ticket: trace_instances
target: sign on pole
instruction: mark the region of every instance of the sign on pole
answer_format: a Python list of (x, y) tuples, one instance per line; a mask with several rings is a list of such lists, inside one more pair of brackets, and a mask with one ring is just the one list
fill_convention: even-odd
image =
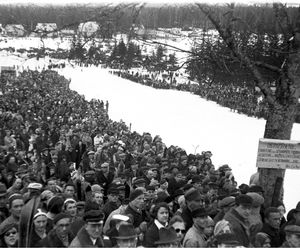
[(258, 168), (263, 168), (284, 169), (300, 169), (300, 141), (283, 140), (267, 139), (259, 139), (258, 151), (257, 160), (257, 164), (256, 164)]

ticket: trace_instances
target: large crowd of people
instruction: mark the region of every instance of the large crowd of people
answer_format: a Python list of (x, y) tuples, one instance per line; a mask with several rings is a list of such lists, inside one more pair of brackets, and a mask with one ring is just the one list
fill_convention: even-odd
[(109, 104), (99, 100), (86, 101), (83, 96), (69, 89), (69, 81), (54, 71), (44, 70), (40, 73), (36, 71), (24, 71), (19, 76), (2, 79), (0, 93), (0, 247), (177, 247), (300, 247), (300, 203), (285, 216), (285, 205), (279, 201), (271, 207), (264, 207), (264, 191), (255, 180), (251, 183), (238, 185), (229, 165), (214, 166), (211, 151), (204, 151), (200, 154), (189, 154), (182, 148), (172, 145), (167, 147), (159, 135), (154, 136), (146, 132), (142, 134), (130, 130), (125, 123), (112, 121), (108, 115)]

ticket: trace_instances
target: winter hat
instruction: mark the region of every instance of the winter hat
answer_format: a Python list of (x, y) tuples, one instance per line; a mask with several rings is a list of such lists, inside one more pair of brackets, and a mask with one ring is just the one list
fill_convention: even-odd
[(156, 246), (157, 245), (164, 244), (176, 243), (178, 240), (177, 235), (175, 229), (171, 227), (172, 228), (164, 228), (164, 227), (159, 230), (159, 240), (154, 242)]
[(193, 218), (204, 217), (208, 215), (208, 214), (207, 210), (203, 207), (200, 207), (196, 209), (191, 212), (192, 219)]
[(29, 183), (28, 188), (27, 186), (28, 189), (37, 190), (41, 190), (43, 187), (43, 185), (39, 183)]
[(18, 199), (23, 200), (23, 196), (20, 194), (16, 193), (14, 194), (13, 194), (8, 198), (9, 208), (11, 208), (12, 204), (13, 201)]
[(242, 195), (237, 196), (235, 199), (237, 205), (242, 205), (251, 206), (253, 205), (253, 201), (252, 197), (249, 197), (251, 196), (240, 194)]
[(264, 191), (262, 187), (258, 185), (252, 185), (251, 187), (250, 185), (248, 192), (264, 193)]
[(84, 221), (87, 222), (94, 223), (98, 223), (102, 221), (103, 221), (103, 220), (105, 216), (103, 212), (99, 210), (90, 210), (86, 212), (85, 211), (83, 218)]
[(135, 189), (130, 195), (129, 199), (131, 200), (129, 201), (132, 201), (136, 199), (138, 197), (144, 194), (144, 192), (140, 189)]
[(97, 184), (95, 184), (91, 186), (91, 191), (94, 192), (102, 192), (103, 188), (99, 185)]
[(231, 196), (227, 197), (226, 197), (219, 202), (219, 207), (222, 208), (235, 205), (235, 197)]
[(65, 213), (60, 213), (58, 214), (54, 217), (53, 222), (55, 224), (62, 219), (66, 218), (70, 218), (70, 215), (69, 215)]
[(300, 235), (300, 226), (296, 225), (288, 225), (284, 227), (284, 230), (286, 234), (293, 234)]
[(252, 192), (248, 192), (246, 195), (250, 196), (253, 200), (253, 206), (255, 207), (262, 206), (260, 205), (264, 204), (264, 198), (260, 195), (258, 193)]
[(201, 200), (201, 196), (200, 192), (196, 189), (194, 188), (189, 189), (185, 194), (184, 194), (186, 202), (187, 201), (199, 201)]

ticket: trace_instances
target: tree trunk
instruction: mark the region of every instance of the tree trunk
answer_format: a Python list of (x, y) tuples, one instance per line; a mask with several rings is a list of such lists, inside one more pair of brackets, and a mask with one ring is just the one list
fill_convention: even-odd
[[(297, 109), (297, 103), (298, 102), (294, 101), (289, 103), (289, 104), (282, 108), (277, 108), (271, 107), (269, 111), (269, 115), (266, 122), (264, 138), (273, 139), (290, 140), (290, 138)], [(261, 168), (257, 171), (259, 171), (259, 180), (260, 184), (265, 192), (264, 194), (265, 202), (265, 207), (271, 206), (273, 196), (275, 188), (275, 185), (277, 178), (282, 178), (284, 181), (285, 170), (273, 169), (265, 169)], [(283, 184), (281, 190), (278, 200), (283, 201)], [(295, 98), (289, 97), (289, 101), (293, 100)]]

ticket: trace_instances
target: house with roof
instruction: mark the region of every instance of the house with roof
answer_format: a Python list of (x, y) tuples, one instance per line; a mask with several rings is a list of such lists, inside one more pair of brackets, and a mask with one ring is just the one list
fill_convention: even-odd
[(64, 37), (72, 37), (76, 34), (75, 30), (71, 29), (64, 29), (60, 30), (60, 35)]
[(34, 31), (36, 33), (40, 36), (54, 37), (58, 36), (58, 32), (57, 25), (56, 23), (37, 23), (36, 27)]
[(95, 35), (100, 28), (100, 26), (97, 22), (89, 21), (90, 22), (80, 23), (77, 30), (77, 32), (78, 34), (86, 37), (92, 37), (90, 36)]
[(23, 25), (19, 24), (7, 24), (5, 27), (5, 32), (7, 36), (11, 36), (18, 37), (24, 36), (26, 33), (26, 31)]

